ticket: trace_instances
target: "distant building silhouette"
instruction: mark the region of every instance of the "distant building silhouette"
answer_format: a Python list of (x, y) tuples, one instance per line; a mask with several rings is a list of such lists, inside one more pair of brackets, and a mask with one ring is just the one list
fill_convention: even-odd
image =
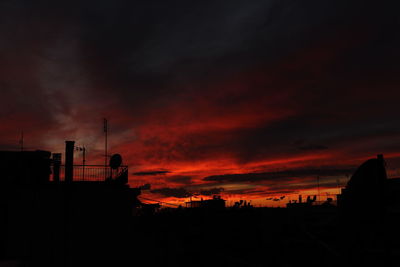
[(254, 207), (252, 206), (250, 201), (248, 202), (245, 200), (242, 200), (235, 202), (233, 208), (236, 209), (240, 208), (241, 209), (250, 209)]
[(220, 210), (225, 208), (225, 204), (226, 200), (222, 199), (221, 196), (215, 195), (212, 199), (196, 201), (192, 201), (186, 202), (186, 207), (189, 208), (198, 208), (210, 210)]

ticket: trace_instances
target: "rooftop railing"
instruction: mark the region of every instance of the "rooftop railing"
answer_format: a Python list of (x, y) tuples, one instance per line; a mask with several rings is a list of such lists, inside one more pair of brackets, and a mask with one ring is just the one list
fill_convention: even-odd
[[(109, 178), (113, 179), (117, 177), (122, 173), (128, 169), (128, 166), (121, 166), (116, 169), (112, 169), (108, 166), (100, 165), (74, 165), (73, 172), (73, 181), (104, 181)], [(61, 164), (60, 169), (60, 181), (65, 181), (65, 176), (64, 178), (65, 170), (65, 166)], [(54, 170), (52, 173), (54, 174)], [(54, 177), (52, 180), (54, 181)]]

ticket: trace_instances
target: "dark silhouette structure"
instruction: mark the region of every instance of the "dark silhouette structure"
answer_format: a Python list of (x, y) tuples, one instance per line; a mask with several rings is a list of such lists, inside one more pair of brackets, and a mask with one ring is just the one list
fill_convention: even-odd
[(205, 200), (201, 199), (200, 201), (191, 201), (186, 203), (186, 207), (189, 208), (197, 208), (209, 210), (221, 210), (225, 209), (225, 204), (226, 200), (225, 200), (220, 197), (222, 196), (216, 195), (211, 199)]
[(46, 151), (24, 151), (20, 152), (8, 151), (0, 151), (0, 165), (1, 177), (0, 182), (3, 187), (7, 185), (34, 185), (43, 184), (49, 182), (51, 171), (50, 167), (51, 159), (50, 160), (51, 153)]
[(376, 158), (370, 159), (365, 162), (357, 169), (348, 182), (346, 188), (342, 189), (341, 194), (337, 196), (339, 212), (339, 226), (345, 236), (342, 238), (347, 242), (342, 244), (344, 249), (352, 257), (349, 261), (361, 266), (373, 263), (385, 266), (396, 266), (399, 264), (397, 252), (399, 248), (400, 232), (398, 226), (400, 222), (400, 179), (388, 179), (386, 171), (386, 164), (383, 155), (378, 155)]
[[(140, 193), (140, 188), (130, 188), (127, 184), (128, 168), (123, 166), (112, 169), (106, 166), (73, 166), (74, 141), (66, 141), (65, 165), (61, 167), (61, 154), (54, 154), (51, 159), (51, 153), (46, 151), (26, 151), (20, 152), (0, 151), (0, 211), (2, 215), (0, 219), (0, 259), (17, 260), (29, 266), (74, 266), (99, 263), (111, 263), (122, 260), (126, 255), (124, 247), (133, 211), (142, 204), (137, 197)], [(81, 169), (86, 170), (86, 175), (82, 176)]]
[(253, 208), (253, 205), (251, 205), (251, 202), (247, 202), (246, 200), (241, 200), (236, 202), (235, 201), (233, 208), (236, 209), (249, 209)]
[(344, 212), (350, 215), (359, 216), (365, 215), (376, 218), (381, 217), (387, 212), (396, 212), (400, 211), (400, 179), (396, 178), (388, 179), (386, 171), (386, 164), (382, 155), (378, 155), (376, 159), (370, 159), (363, 163), (356, 171), (350, 179), (346, 186), (338, 197), (338, 205), (342, 210)]

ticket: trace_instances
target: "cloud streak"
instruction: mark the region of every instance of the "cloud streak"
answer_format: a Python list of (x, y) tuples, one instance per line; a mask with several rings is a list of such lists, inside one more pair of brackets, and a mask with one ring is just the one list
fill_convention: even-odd
[(234, 182), (251, 182), (270, 181), (288, 179), (292, 179), (306, 177), (313, 177), (322, 176), (326, 177), (333, 176), (342, 176), (351, 174), (355, 169), (294, 169), (292, 170), (288, 170), (273, 172), (255, 173), (233, 174), (229, 174), (210, 176), (204, 178), (203, 181)]

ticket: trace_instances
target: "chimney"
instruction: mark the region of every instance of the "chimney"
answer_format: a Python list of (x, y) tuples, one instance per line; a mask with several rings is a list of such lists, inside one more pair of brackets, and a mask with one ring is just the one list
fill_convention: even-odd
[(75, 141), (66, 141), (65, 158), (65, 182), (72, 182), (73, 180), (73, 161), (74, 149), (74, 145)]

